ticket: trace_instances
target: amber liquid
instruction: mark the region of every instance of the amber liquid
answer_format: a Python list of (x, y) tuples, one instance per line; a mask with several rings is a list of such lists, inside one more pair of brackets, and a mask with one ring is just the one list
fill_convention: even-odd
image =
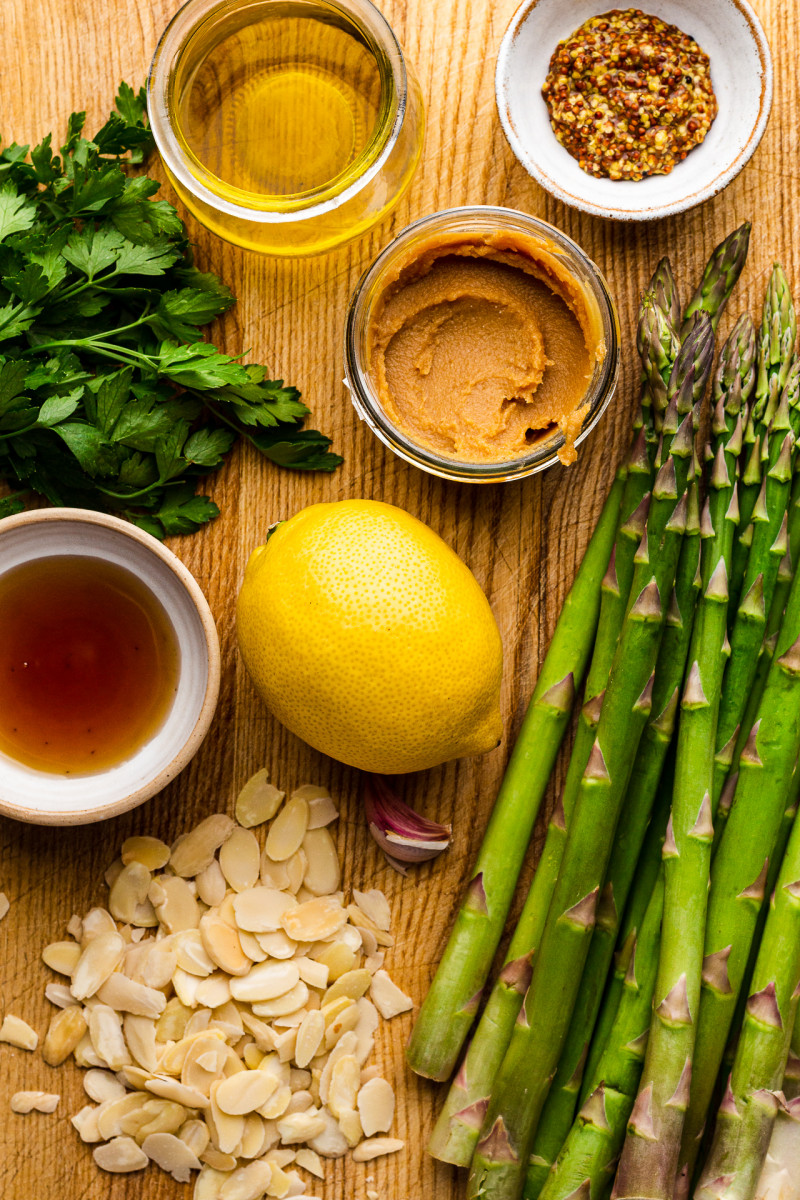
[(344, 176), (374, 138), (380, 124), (381, 78), (375, 56), (351, 30), (309, 5), (307, 16), (289, 15), (281, 4), (264, 4), (262, 19), (255, 19), (249, 7), (245, 26), (236, 10), (213, 31), (214, 42), (178, 93), (176, 113), (178, 131), (201, 164), (224, 184), (239, 191), (269, 197), (295, 196), (329, 185)]
[(0, 576), (0, 752), (37, 770), (63, 774), (90, 774), (122, 762), (142, 746), (160, 726), (175, 695), (179, 652), (174, 630), (163, 607), (129, 570), (95, 557), (52, 556), (19, 566)]

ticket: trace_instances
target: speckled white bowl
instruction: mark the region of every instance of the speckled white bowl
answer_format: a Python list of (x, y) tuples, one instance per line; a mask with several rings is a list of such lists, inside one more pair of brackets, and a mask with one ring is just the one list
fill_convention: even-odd
[[(653, 220), (686, 210), (717, 194), (738, 174), (753, 153), (763, 134), (772, 102), (773, 73), (770, 52), (763, 29), (747, 0), (650, 0), (619, 2), (598, 0), (526, 0), (515, 13), (501, 44), (496, 67), (496, 96), (501, 123), (516, 157), (541, 186), (563, 202), (596, 216), (628, 221)], [(640, 7), (689, 33), (709, 55), (713, 84), (720, 109), (705, 140), (667, 175), (654, 175), (639, 181), (618, 181), (590, 176), (555, 138), (541, 91), (556, 45), (589, 18), (614, 8)]]
[(0, 814), (36, 824), (70, 825), (105, 819), (131, 809), (159, 791), (184, 768), (198, 748), (207, 731), (216, 706), (220, 680), (220, 654), (217, 633), (208, 604), (193, 576), (173, 553), (148, 534), (123, 520), (88, 510), (57, 508), (25, 513), (0, 520), (0, 576), (12, 568), (38, 558), (56, 555), (95, 556), (131, 570), (164, 606), (176, 635), (179, 659), (175, 697), (160, 726), (140, 749), (119, 764), (93, 774), (70, 776), (35, 770), (0, 752)]

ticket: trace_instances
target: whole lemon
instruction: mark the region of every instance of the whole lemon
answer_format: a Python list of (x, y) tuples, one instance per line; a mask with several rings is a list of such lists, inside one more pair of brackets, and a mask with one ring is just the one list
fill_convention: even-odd
[(309, 506), (275, 529), (266, 543), (251, 554), (238, 600), (237, 629), (241, 654), (258, 691), (277, 719), (311, 746), (351, 766), (379, 773), (403, 773), (424, 769), (463, 755), (481, 754), (497, 745), (502, 731), (499, 697), (502, 663), (501, 639), (489, 605), (471, 571), (431, 529), (398, 507), (367, 499)]

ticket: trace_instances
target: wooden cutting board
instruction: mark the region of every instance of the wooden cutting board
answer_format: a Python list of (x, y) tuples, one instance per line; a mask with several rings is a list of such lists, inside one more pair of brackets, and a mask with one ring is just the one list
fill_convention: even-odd
[[(279, 471), (242, 447), (210, 485), (223, 514), (210, 529), (170, 545), (197, 577), (217, 619), (223, 654), (222, 692), (212, 731), (192, 764), (164, 793), (128, 816), (93, 826), (58, 831), (0, 821), (0, 884), (12, 905), (0, 928), (0, 1013), (15, 1012), (44, 1033), (50, 1011), (42, 992), (50, 975), (39, 959), (42, 945), (61, 936), (71, 914), (104, 902), (103, 871), (131, 832), (155, 833), (169, 841), (212, 810), (230, 810), (241, 783), (264, 764), (282, 789), (308, 781), (327, 783), (342, 807), (338, 835), (347, 886), (384, 888), (392, 902), (396, 946), (386, 960), (392, 977), (420, 1003), (435, 968), (552, 629), (627, 439), (635, 399), (634, 320), (639, 295), (658, 257), (669, 252), (686, 294), (714, 245), (746, 217), (755, 222), (749, 262), (721, 334), (746, 305), (755, 315), (773, 259), (781, 259), (800, 298), (800, 231), (797, 146), (800, 32), (796, 5), (767, 0), (756, 1), (775, 57), (775, 104), (765, 138), (749, 165), (724, 193), (692, 212), (652, 225), (616, 225), (575, 213), (541, 192), (515, 160), (499, 127), (492, 86), (496, 51), (517, 0), (382, 0), (381, 5), (417, 70), (427, 105), (428, 131), (422, 163), (409, 193), (391, 219), (359, 242), (325, 258), (292, 262), (268, 261), (215, 240), (189, 218), (199, 266), (219, 272), (240, 299), (215, 335), (235, 355), (243, 349), (301, 388), (316, 426), (331, 434), (345, 465), (329, 478)], [(312, 751), (270, 719), (256, 696), (235, 650), (234, 601), (247, 557), (272, 524), (312, 502), (364, 496), (396, 503), (431, 525), (467, 562), (487, 592), (501, 629), (505, 653), (503, 746), (481, 759), (461, 761), (402, 781), (404, 796), (431, 817), (454, 823), (454, 842), (445, 856), (402, 879), (387, 866), (365, 830), (357, 774)], [(424, 213), (470, 202), (517, 207), (556, 224), (584, 247), (606, 276), (619, 306), (625, 361), (618, 396), (572, 467), (504, 486), (458, 486), (437, 481), (394, 458), (356, 418), (342, 383), (342, 338), (347, 301), (361, 272), (396, 230)], [(50, 129), (60, 131), (70, 110), (87, 108), (89, 129), (105, 117), (120, 79), (142, 82), (160, 30), (178, 7), (174, 0), (4, 0), (0, 7), (0, 125), (5, 141), (34, 142)], [(162, 1200), (191, 1194), (155, 1168), (127, 1178), (102, 1174), (67, 1120), (85, 1101), (78, 1069), (51, 1070), (36, 1056), (3, 1045), (0, 1049), (0, 1192), (5, 1200), (57, 1197), (61, 1200)], [(369, 1187), (383, 1200), (455, 1199), (463, 1194), (463, 1179), (426, 1156), (425, 1145), (442, 1089), (416, 1079), (404, 1066), (403, 1050), (412, 1024), (410, 1014), (384, 1024), (376, 1058), (398, 1090), (396, 1134), (408, 1143), (403, 1153), (364, 1166), (343, 1160), (330, 1164), (320, 1194), (327, 1200), (364, 1200)], [(62, 1097), (56, 1116), (15, 1116), (7, 1108), (11, 1093), (24, 1087), (58, 1091)]]

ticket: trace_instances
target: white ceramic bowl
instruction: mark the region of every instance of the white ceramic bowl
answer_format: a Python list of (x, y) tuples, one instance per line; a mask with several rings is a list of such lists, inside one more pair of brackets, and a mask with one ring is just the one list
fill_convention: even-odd
[(128, 759), (108, 769), (90, 775), (70, 776), (34, 770), (0, 752), (0, 814), (39, 824), (78, 824), (108, 818), (133, 808), (163, 788), (191, 760), (207, 731), (217, 703), (220, 677), (219, 643), (211, 611), (197, 583), (177, 557), (150, 535), (121, 519), (86, 510), (61, 508), (29, 512), (0, 520), (0, 574), (31, 560), (54, 555), (95, 556), (131, 570), (163, 605), (173, 626), (178, 645), (178, 675), (175, 698), (160, 727), (144, 745)]
[(704, 141), (667, 175), (653, 175), (639, 181), (618, 181), (590, 176), (555, 138), (541, 91), (555, 46), (590, 17), (632, 4), (600, 0), (526, 0), (515, 13), (501, 44), (496, 67), (496, 95), (500, 119), (515, 156), (541, 186), (563, 202), (594, 215), (621, 220), (652, 220), (685, 210), (717, 194), (738, 174), (753, 153), (764, 131), (772, 102), (772, 62), (764, 31), (747, 0), (647, 0), (641, 7), (692, 36), (709, 56), (719, 111)]

